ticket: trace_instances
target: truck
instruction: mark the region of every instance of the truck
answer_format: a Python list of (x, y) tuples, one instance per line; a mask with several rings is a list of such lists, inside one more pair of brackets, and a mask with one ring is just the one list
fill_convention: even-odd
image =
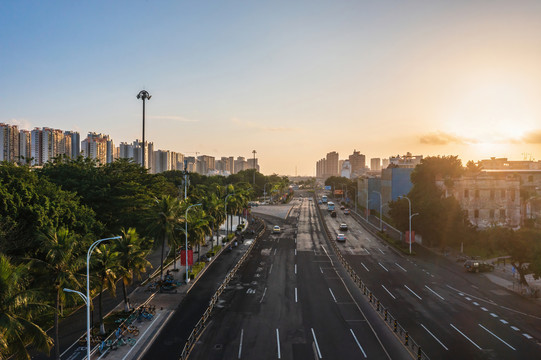
[(332, 202), (328, 202), (327, 205), (327, 209), (330, 213), (331, 212), (335, 210), (335, 204)]
[(324, 204), (327, 203), (328, 200), (326, 195), (323, 195), (321, 198), (321, 199)]

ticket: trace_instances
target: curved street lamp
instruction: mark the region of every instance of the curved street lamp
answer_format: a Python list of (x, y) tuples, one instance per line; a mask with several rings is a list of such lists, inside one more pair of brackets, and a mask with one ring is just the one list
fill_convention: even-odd
[(419, 213), (416, 213), (412, 214), (411, 211), (411, 200), (406, 196), (399, 196), (399, 198), (404, 198), (408, 200), (409, 206), (409, 254), (411, 254), (411, 245), (412, 241), (411, 230), (411, 221), (414, 216), (419, 215)]
[(194, 204), (187, 207), (185, 214), (185, 257), (186, 261), (185, 265), (186, 269), (186, 283), (190, 282), (189, 281), (188, 272), (188, 216), (188, 212), (192, 207), (197, 206), (201, 206), (202, 204), (200, 203), (198, 204)]
[(142, 127), (142, 165), (144, 169), (145, 167), (145, 100), (149, 100), (152, 96), (145, 90), (143, 90), (138, 93), (137, 98), (138, 99), (142, 99), (143, 103), (143, 108)]

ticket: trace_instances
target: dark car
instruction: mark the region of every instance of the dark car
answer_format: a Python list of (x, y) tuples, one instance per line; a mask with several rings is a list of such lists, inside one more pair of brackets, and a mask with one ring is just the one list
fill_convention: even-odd
[(332, 211), (330, 215), (332, 216), (330, 217), (336, 218), (337, 214), (336, 211)]
[(464, 264), (466, 271), (471, 272), (489, 272), (494, 270), (494, 266), (491, 264), (486, 263), (478, 260), (466, 260)]
[(343, 234), (337, 234), (336, 239), (337, 242), (345, 242), (346, 240), (346, 236)]
[(347, 231), (348, 229), (348, 228), (347, 224), (343, 223), (341, 223), (339, 227), (339, 229), (343, 231)]

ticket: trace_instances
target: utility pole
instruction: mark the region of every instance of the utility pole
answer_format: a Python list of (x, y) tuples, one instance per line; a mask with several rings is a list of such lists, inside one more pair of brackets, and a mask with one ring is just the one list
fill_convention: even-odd
[(252, 152), (254, 157), (253, 158), (253, 166), (254, 168), (253, 179), (254, 191), (255, 189), (255, 175), (257, 170), (256, 163), (256, 150), (253, 150)]

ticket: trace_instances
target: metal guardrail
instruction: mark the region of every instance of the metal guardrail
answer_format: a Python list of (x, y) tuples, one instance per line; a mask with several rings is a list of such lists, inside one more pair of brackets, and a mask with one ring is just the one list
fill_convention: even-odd
[[(213, 309), (222, 293), (233, 278), (238, 270), (250, 254), (258, 239), (262, 236), (266, 229), (266, 224), (261, 219), (257, 219), (260, 223), (259, 230), (254, 240), (233, 269), (229, 272), (224, 280), (211, 299), (209, 305), (201, 318), (195, 326), (187, 340), (182, 351), (179, 360), (187, 360), (195, 343), (200, 335), (212, 313)], [(236, 237), (231, 240), (231, 241), (235, 241)]]
[[(321, 209), (316, 201), (317, 212), (323, 228), (335, 253), (339, 260), (355, 283), (362, 291), (363, 295), (367, 297), (371, 306), (380, 316), (384, 321), (395, 333), (410, 352), (420, 360), (429, 360), (429, 358), (418, 344), (410, 337), (408, 332), (399, 324), (397, 319), (384, 307), (376, 296), (368, 288), (343, 256), (334, 239), (333, 238), (321, 213)], [(314, 195), (314, 200), (317, 201), (315, 193)]]

